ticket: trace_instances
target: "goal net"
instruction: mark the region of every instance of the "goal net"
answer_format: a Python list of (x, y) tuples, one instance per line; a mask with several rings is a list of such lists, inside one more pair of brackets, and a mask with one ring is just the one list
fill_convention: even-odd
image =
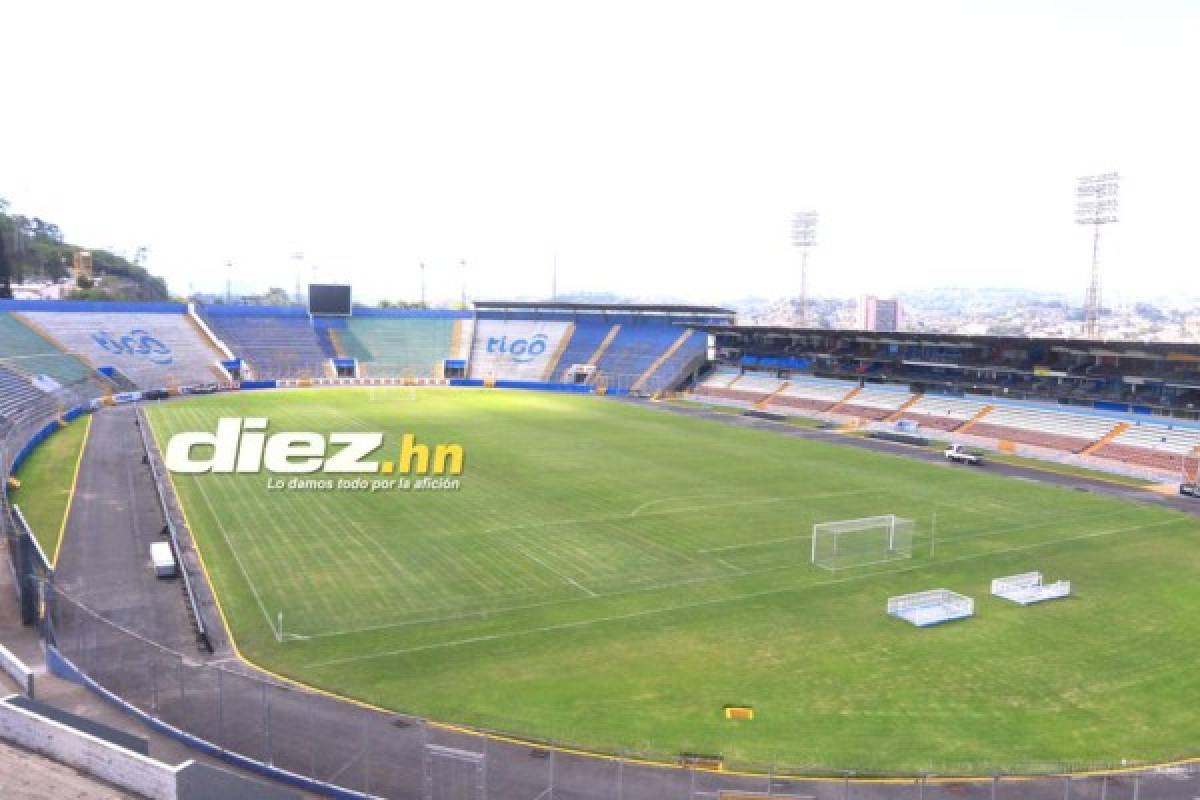
[(813, 526), (811, 562), (816, 566), (833, 571), (910, 558), (915, 525), (912, 520), (889, 515), (856, 519), (840, 520), (818, 523)]

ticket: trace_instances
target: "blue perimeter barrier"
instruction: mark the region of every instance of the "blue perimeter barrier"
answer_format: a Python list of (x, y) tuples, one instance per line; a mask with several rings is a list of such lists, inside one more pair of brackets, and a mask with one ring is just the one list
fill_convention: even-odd
[[(530, 381), (507, 380), (497, 380), (494, 384), (495, 388), (559, 392), (575, 394), (595, 394), (597, 386), (584, 384), (558, 383)], [(485, 382), (479, 379), (451, 378), (448, 383), (452, 387), (485, 387)], [(607, 389), (606, 394), (614, 396), (628, 395), (628, 389), (611, 387)]]
[(187, 304), (175, 303), (100, 301), (32, 300), (13, 300), (5, 299), (0, 301), (0, 311), (26, 311), (111, 313), (156, 314), (166, 313), (179, 314), (186, 313)]

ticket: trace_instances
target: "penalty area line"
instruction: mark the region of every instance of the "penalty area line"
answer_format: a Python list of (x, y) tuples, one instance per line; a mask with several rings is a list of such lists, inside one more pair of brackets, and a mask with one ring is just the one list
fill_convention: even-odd
[(596, 597), (597, 593), (581, 584), (576, 580), (554, 568), (543, 560), (535, 556), (522, 546), (513, 542), (513, 547), (520, 553), (528, 559), (541, 566), (558, 577), (565, 582), (584, 592), (591, 597)]
[(918, 571), (932, 567), (1000, 556), (1011, 553), (1133, 532), (1138, 532), (1179, 523), (1179, 520), (1172, 519), (1154, 523), (1092, 532), (1072, 537), (1049, 540), (982, 553), (976, 553), (939, 561), (934, 564), (920, 563), (892, 570), (882, 570), (798, 586), (783, 587), (687, 604), (651, 609), (507, 632), (484, 635), (366, 654), (316, 661), (305, 664), (305, 668), (319, 668), (474, 644), (586, 627), (611, 622), (618, 622), (718, 605), (772, 595), (799, 592), (878, 577)]

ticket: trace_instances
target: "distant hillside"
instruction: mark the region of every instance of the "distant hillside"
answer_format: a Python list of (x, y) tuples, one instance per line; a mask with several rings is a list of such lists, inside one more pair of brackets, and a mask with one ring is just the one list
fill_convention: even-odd
[(15, 284), (49, 281), (60, 282), (70, 278), (70, 268), (75, 253), (84, 249), (92, 254), (94, 285), (74, 286), (70, 296), (74, 299), (102, 299), (144, 301), (159, 301), (168, 299), (167, 287), (162, 278), (152, 275), (141, 266), (108, 251), (68, 243), (58, 225), (39, 218), (9, 212), (8, 203), (0, 197), (0, 285), (6, 278)]

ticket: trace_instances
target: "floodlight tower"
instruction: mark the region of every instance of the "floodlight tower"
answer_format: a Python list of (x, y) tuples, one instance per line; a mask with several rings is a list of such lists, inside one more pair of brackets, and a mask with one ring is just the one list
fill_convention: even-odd
[(801, 249), (800, 304), (799, 323), (801, 327), (806, 327), (808, 323), (807, 272), (807, 261), (810, 248), (816, 245), (815, 233), (818, 220), (818, 213), (814, 211), (795, 212), (792, 222), (792, 244)]
[(1081, 177), (1077, 181), (1076, 224), (1093, 226), (1093, 241), (1090, 282), (1085, 297), (1085, 334), (1087, 338), (1096, 338), (1099, 333), (1099, 320), (1101, 304), (1101, 291), (1098, 255), (1101, 226), (1117, 222), (1118, 193), (1120, 176), (1115, 172)]
[(301, 252), (294, 252), (291, 256), (296, 268), (295, 295), (295, 301), (297, 305), (304, 305), (303, 296), (303, 264), (304, 254)]

